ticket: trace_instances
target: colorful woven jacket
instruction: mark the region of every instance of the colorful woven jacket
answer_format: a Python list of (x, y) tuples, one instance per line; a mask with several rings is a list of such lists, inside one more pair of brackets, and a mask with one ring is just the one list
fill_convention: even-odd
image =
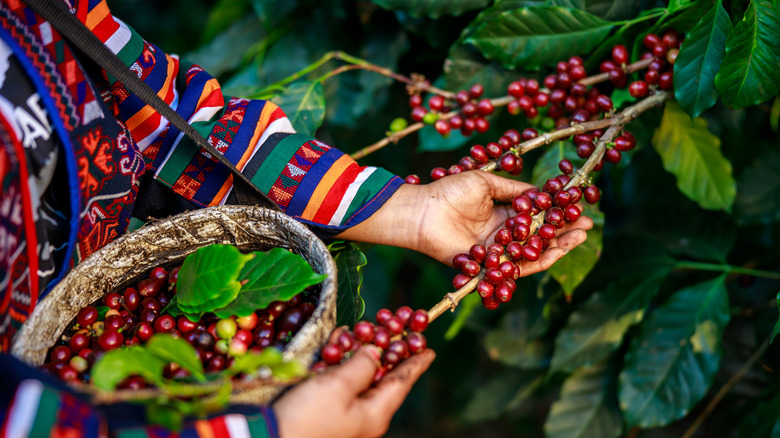
[[(231, 172), (119, 83), (70, 47), (53, 27), (18, 0), (2, 0), (0, 10), (0, 353), (7, 352), (14, 335), (38, 302), (78, 261), (127, 232), (132, 216), (141, 219), (160, 218), (192, 209), (234, 202)], [(217, 81), (201, 68), (162, 51), (111, 14), (104, 0), (64, 0), (72, 13), (130, 68), (288, 214), (305, 224), (322, 238), (329, 238), (373, 215), (404, 181), (381, 168), (361, 167), (345, 154), (309, 136), (295, 133), (283, 111), (270, 101), (240, 99), (224, 96)], [(5, 379), (0, 406), (9, 406), (16, 386), (29, 377), (17, 372), (16, 380)], [(26, 424), (18, 418), (11, 420), (4, 409), (1, 419), (3, 426)], [(45, 406), (74, 406), (55, 390), (57, 403)], [(34, 385), (29, 386), (43, 404), (47, 392)], [(5, 374), (7, 358), (0, 354), (0, 371)], [(53, 409), (54, 418), (67, 418)]]

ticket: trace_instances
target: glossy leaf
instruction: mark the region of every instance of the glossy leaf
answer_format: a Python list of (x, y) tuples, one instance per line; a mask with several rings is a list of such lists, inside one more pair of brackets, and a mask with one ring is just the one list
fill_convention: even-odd
[(431, 18), (438, 18), (444, 15), (453, 15), (457, 16), (471, 10), (483, 8), (489, 4), (491, 0), (372, 0), (372, 3), (384, 9), (402, 11), (407, 13), (415, 17), (425, 16)]
[[(778, 318), (778, 320), (775, 325), (772, 336), (772, 341), (775, 341), (774, 340), (780, 331), (780, 318)], [(778, 310), (780, 310), (780, 291), (777, 295), (777, 300)]]
[(598, 45), (616, 24), (582, 11), (557, 7), (529, 7), (506, 12), (482, 24), (476, 32), (465, 40), (466, 43), (474, 44), (486, 58), (497, 61), (509, 68), (536, 69), (553, 64), (559, 60), (581, 53), (586, 53)]
[(527, 369), (536, 369), (548, 367), (550, 357), (550, 346), (536, 336), (529, 336), (529, 316), (527, 312), (523, 310), (509, 313), (505, 315), (499, 327), (488, 332), (485, 338), (485, 348), (490, 358), (506, 365)]
[(720, 150), (720, 139), (708, 131), (706, 121), (700, 118), (692, 120), (674, 102), (667, 102), (660, 125), (653, 136), (652, 142), (663, 161), (664, 168), (677, 177), (677, 186), (680, 191), (704, 209), (717, 210), (730, 210), (736, 194), (736, 184), (732, 175), (732, 165)]
[(250, 352), (241, 356), (235, 357), (233, 364), (230, 367), (230, 371), (236, 374), (241, 373), (248, 374), (252, 374), (262, 367), (267, 367), (271, 372), (274, 378), (283, 381), (305, 376), (307, 371), (303, 365), (297, 360), (285, 360), (283, 355), (277, 348), (267, 348), (259, 353)]
[(209, 11), (208, 20), (201, 36), (203, 42), (209, 41), (215, 36), (227, 28), (233, 23), (246, 16), (246, 12), (249, 7), (249, 0), (219, 0)]
[(242, 254), (235, 246), (215, 244), (199, 249), (186, 257), (179, 271), (177, 285), (177, 300), (179, 308), (187, 313), (195, 313), (212, 311), (229, 303), (237, 297), (241, 288), (239, 281), (239, 275), (246, 262), (250, 260), (255, 256)]
[(725, 46), (726, 38), (732, 27), (730, 17), (719, 0), (688, 34), (683, 43), (674, 64), (674, 80), (675, 96), (681, 108), (687, 112), (692, 118), (696, 118), (705, 110), (711, 107), (716, 103), (718, 96), (715, 86), (714, 79), (725, 53)]
[(780, 8), (774, 0), (752, 0), (749, 4), (742, 20), (737, 23), (728, 35), (726, 42), (726, 54), (715, 80), (715, 84), (724, 103), (734, 109), (755, 105), (775, 96), (780, 90), (780, 40), (777, 36), (777, 31), (780, 27)]
[(551, 371), (571, 372), (579, 368), (602, 360), (620, 346), (628, 329), (642, 321), (647, 308), (671, 269), (671, 259), (666, 259), (662, 264), (647, 264), (643, 268), (630, 271), (619, 269), (625, 273), (617, 277), (605, 290), (596, 292), (574, 311), (569, 317), (566, 324), (557, 336), (551, 366)]
[(161, 359), (166, 362), (173, 362), (178, 364), (183, 368), (187, 370), (197, 379), (202, 381), (206, 379), (203, 374), (203, 369), (199, 354), (192, 345), (182, 338), (175, 338), (169, 334), (161, 333), (153, 336), (144, 347), (147, 352)]
[(768, 224), (780, 220), (780, 151), (772, 150), (756, 158), (754, 162), (744, 169), (738, 183), (737, 197), (735, 203), (735, 216), (740, 223), (759, 223)]
[(673, 13), (677, 11), (688, 7), (694, 0), (670, 0), (669, 4), (668, 9), (670, 13)]
[(233, 315), (240, 316), (246, 316), (259, 309), (265, 308), (272, 302), (277, 300), (286, 301), (309, 287), (323, 281), (327, 275), (316, 273), (304, 258), (283, 248), (274, 248), (266, 252), (254, 252), (255, 257), (247, 262), (240, 274), (239, 279), (243, 284), (236, 299), (225, 306), (213, 311), (218, 317), (223, 318)]
[(346, 325), (351, 327), (363, 316), (365, 309), (365, 302), (360, 293), (363, 280), (362, 270), (367, 263), (366, 257), (354, 243), (340, 241), (330, 245), (329, 249), (335, 261), (338, 275), (337, 316), (337, 326)]
[(469, 317), (474, 311), (482, 306), (481, 299), (478, 294), (469, 294), (460, 301), (456, 311), (456, 314), (454, 319), (443, 336), (445, 340), (452, 340), (458, 335), (465, 325)]
[(256, 17), (251, 14), (246, 14), (239, 20), (232, 24), (224, 31), (218, 34), (211, 42), (188, 54), (184, 58), (188, 61), (199, 65), (215, 77), (240, 67), (244, 61), (244, 55), (252, 46), (265, 37), (266, 33)]
[(310, 135), (314, 135), (321, 125), (324, 119), (325, 111), (325, 100), (322, 85), (318, 82), (302, 81), (298, 81), (289, 86), (284, 92), (272, 99), (274, 103), (278, 105), (284, 111), (296, 132)]
[(116, 349), (105, 353), (101, 358), (96, 361), (91, 371), (91, 383), (100, 390), (111, 391), (126, 378), (133, 375), (138, 375), (150, 382), (158, 383), (162, 380), (163, 368), (166, 364), (164, 360), (146, 351), (143, 347), (137, 346)]
[(621, 408), (628, 426), (646, 428), (665, 425), (685, 416), (706, 394), (719, 367), (722, 354), (721, 335), (730, 318), (730, 309), (724, 274), (714, 279), (678, 290), (670, 298), (647, 317), (638, 336), (633, 340), (626, 356), (623, 369), (620, 375), (619, 396)]
[(562, 387), (559, 399), (552, 404), (544, 426), (545, 438), (587, 438), (591, 437), (612, 438), (621, 435), (623, 425), (621, 413), (617, 405), (613, 372), (606, 362), (601, 362), (588, 367), (580, 368), (565, 380)]
[(537, 389), (541, 387), (544, 382), (544, 375), (536, 372), (509, 370), (496, 375), (491, 375), (488, 381), (478, 386), (463, 410), (463, 419), (468, 422), (478, 422), (497, 418), (504, 412), (517, 407), (530, 398)]

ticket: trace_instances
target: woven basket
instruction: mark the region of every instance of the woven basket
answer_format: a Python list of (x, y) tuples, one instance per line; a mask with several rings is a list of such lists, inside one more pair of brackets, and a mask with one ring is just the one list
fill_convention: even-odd
[[(42, 366), (48, 351), (81, 309), (113, 291), (130, 284), (145, 275), (155, 266), (181, 264), (184, 257), (201, 247), (213, 244), (233, 244), (243, 252), (268, 250), (274, 247), (288, 248), (305, 258), (316, 272), (329, 275), (322, 284), (318, 307), (284, 350), (286, 356), (297, 359), (306, 367), (310, 366), (315, 354), (326, 341), (335, 326), (336, 318), (336, 265), (326, 246), (309, 230), (288, 216), (265, 208), (241, 206), (219, 206), (192, 211), (149, 224), (120, 238), (89, 256), (78, 265), (39, 303), (14, 340), (11, 353), (32, 366)], [(255, 384), (238, 384), (230, 399), (232, 403), (268, 404), (285, 388), (284, 384), (258, 380)]]

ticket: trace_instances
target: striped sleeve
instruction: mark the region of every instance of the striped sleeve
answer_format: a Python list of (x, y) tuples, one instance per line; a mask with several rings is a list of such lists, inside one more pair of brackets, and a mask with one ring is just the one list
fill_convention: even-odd
[[(322, 237), (330, 237), (369, 218), (402, 184), (403, 180), (381, 168), (360, 166), (348, 156), (314, 138), (296, 133), (284, 112), (273, 102), (224, 97), (218, 81), (196, 65), (189, 64), (145, 41), (129, 26), (111, 15), (104, 0), (81, 0), (76, 2), (75, 15), (164, 100), (181, 115), (219, 151), (291, 216), (306, 224)], [(144, 157), (155, 182), (162, 184), (196, 206), (203, 207), (235, 202), (230, 172), (141, 100), (127, 92), (123, 85), (109, 78), (114, 112), (126, 125)]]
[(278, 438), (278, 429), (272, 408), (262, 407), (257, 413), (250, 415), (231, 413), (186, 423), (181, 431), (172, 431), (156, 426), (144, 426), (111, 430), (113, 436), (120, 438), (249, 438)]

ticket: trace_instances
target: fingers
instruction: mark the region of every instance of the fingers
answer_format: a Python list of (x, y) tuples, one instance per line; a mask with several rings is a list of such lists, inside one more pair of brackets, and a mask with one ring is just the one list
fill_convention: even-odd
[(381, 364), (380, 360), (381, 356), (381, 350), (377, 347), (373, 345), (363, 345), (351, 358), (323, 376), (342, 388), (347, 395), (357, 395), (365, 391), (372, 383), (376, 371)]
[(381, 415), (390, 412), (390, 416), (398, 409), (414, 384), (427, 369), (435, 358), (435, 353), (429, 348), (420, 353), (413, 355), (405, 360), (382, 378), (378, 385), (365, 393), (363, 398), (369, 411), (375, 415)]

